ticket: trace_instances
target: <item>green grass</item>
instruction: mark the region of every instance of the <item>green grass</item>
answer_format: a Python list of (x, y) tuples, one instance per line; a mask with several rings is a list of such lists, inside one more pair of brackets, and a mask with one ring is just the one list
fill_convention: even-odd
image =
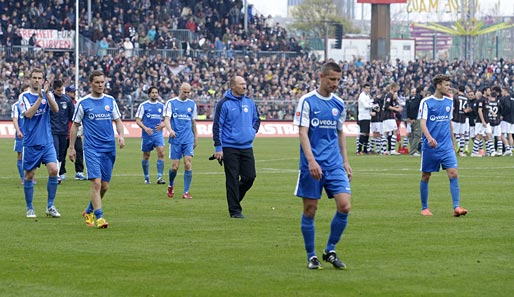
[[(103, 231), (86, 227), (80, 215), (89, 198), (89, 181), (66, 180), (58, 189), (56, 205), (63, 216), (59, 219), (43, 218), (46, 201), (46, 168), (39, 169), (36, 174), (35, 208), (39, 218), (35, 220), (25, 218), (25, 205), (22, 188), (17, 177), (12, 139), (0, 139), (0, 154), (3, 166), (0, 170), (1, 199), (0, 234), (0, 296), (510, 296), (514, 290), (514, 158), (461, 158), (459, 166), (462, 205), (471, 211), (466, 217), (452, 218), (448, 179), (444, 172), (432, 175), (430, 186), (430, 204), (434, 217), (419, 216), (419, 158), (404, 156), (376, 157), (350, 157), (354, 173), (352, 184), (352, 210), (348, 226), (338, 248), (339, 255), (350, 269), (337, 272), (328, 265), (322, 271), (309, 271), (306, 267), (305, 251), (299, 226), (302, 207), (301, 200), (293, 196), (297, 175), (298, 139), (258, 139), (254, 143), (258, 178), (243, 203), (245, 220), (233, 220), (228, 217), (222, 169), (216, 162), (206, 160), (212, 153), (212, 140), (201, 138), (193, 163), (192, 200), (167, 199), (165, 185), (143, 185), (138, 139), (130, 139), (126, 149), (119, 150), (112, 183), (104, 201), (104, 213), (111, 226)], [(320, 202), (316, 220), (316, 249), (320, 254), (328, 235), (329, 224), (335, 209), (334, 201), (323, 198)], [(181, 194), (183, 164), (177, 178), (176, 193)], [(152, 156), (152, 173), (155, 181), (155, 152)], [(68, 169), (71, 177), (74, 169), (70, 163)], [(348, 139), (349, 146), (354, 143), (353, 137)]]

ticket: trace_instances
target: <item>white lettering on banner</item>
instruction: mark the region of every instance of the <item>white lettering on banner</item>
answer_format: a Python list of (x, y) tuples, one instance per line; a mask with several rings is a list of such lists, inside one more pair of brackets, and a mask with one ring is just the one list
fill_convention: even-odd
[[(291, 122), (267, 121), (262, 121), (257, 137), (298, 137), (298, 127)], [(124, 138), (137, 138), (141, 137), (141, 128), (133, 121), (123, 121), (124, 129)], [(197, 125), (198, 137), (203, 137), (208, 138), (212, 137), (212, 121), (197, 121), (196, 124)], [(11, 121), (0, 121), (0, 138), (14, 138), (15, 134), (15, 130)], [(359, 133), (359, 127), (355, 121), (347, 121), (344, 126), (344, 131), (346, 136), (357, 136)], [(404, 125), (402, 122), (400, 126), (401, 135), (406, 135), (406, 130)], [(164, 129), (164, 135), (167, 139), (168, 135), (167, 129)], [(113, 122), (113, 128), (116, 135), (116, 127)]]
[(36, 35), (36, 46), (41, 48), (45, 48), (74, 49), (75, 45), (75, 30), (54, 30), (32, 29), (19, 29), (20, 34), (23, 40), (23, 44), (28, 45), (29, 40), (34, 32)]

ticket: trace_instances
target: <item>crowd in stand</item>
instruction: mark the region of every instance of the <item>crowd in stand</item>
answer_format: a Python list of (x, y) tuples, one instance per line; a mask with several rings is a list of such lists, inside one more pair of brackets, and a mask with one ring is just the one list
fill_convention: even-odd
[[(146, 92), (150, 86), (158, 86), (163, 100), (176, 96), (181, 82), (188, 81), (192, 87), (192, 96), (199, 104), (199, 112), (209, 118), (212, 114), (213, 105), (227, 88), (226, 83), (229, 77), (237, 74), (246, 78), (249, 96), (257, 101), (261, 115), (269, 119), (291, 120), (297, 99), (307, 92), (315, 89), (315, 81), (322, 61), (308, 55), (284, 56), (279, 54), (263, 56), (255, 54), (261, 51), (294, 51), (301, 52), (302, 46), (281, 27), (263, 16), (250, 16), (248, 31), (243, 31), (242, 1), (233, 1), (231, 6), (220, 0), (189, 1), (192, 5), (182, 5), (183, 1), (159, 1), (159, 6), (152, 1), (102, 1), (93, 1), (93, 17), (90, 24), (82, 17), (80, 22), (80, 33), (99, 45), (97, 55), (81, 55), (79, 62), (79, 89), (82, 95), (88, 93), (87, 76), (93, 69), (100, 69), (108, 76), (107, 91), (116, 98), (126, 118), (131, 118), (138, 104), (147, 98)], [(473, 89), (479, 89), (484, 86), (508, 86), (512, 88), (514, 84), (514, 61), (496, 60), (466, 61), (434, 61), (422, 59), (413, 61), (366, 62), (357, 57), (352, 61), (340, 61), (344, 73), (338, 93), (348, 102), (349, 119), (356, 114), (356, 101), (364, 83), (371, 84), (371, 96), (379, 96), (387, 84), (394, 80), (400, 87), (399, 96), (408, 96), (410, 89), (423, 85), (430, 86), (433, 75), (440, 73), (450, 74), (454, 85), (465, 85)], [(49, 51), (33, 51), (29, 49), (19, 51), (0, 51), (0, 81), (5, 82), (0, 90), (0, 117), (8, 119), (11, 104), (16, 100), (25, 76), (32, 67), (44, 67), (48, 79), (61, 79), (68, 85), (74, 83), (74, 53), (56, 53)], [(19, 28), (47, 28), (68, 29), (74, 26), (74, 1), (26, 1), (0, 0), (1, 29), (0, 40), (3, 47), (9, 47), (8, 40), (19, 42), (16, 32)], [(187, 54), (172, 58), (156, 52), (156, 48), (201, 49), (221, 54), (192, 56)], [(175, 40), (170, 29), (188, 29), (199, 38), (190, 43)], [(127, 54), (127, 41), (134, 48), (145, 49), (144, 55)], [(230, 50), (247, 50), (247, 56), (230, 56)], [(113, 52), (106, 50), (114, 47), (120, 50)], [(84, 7), (80, 12), (81, 16), (86, 14)]]

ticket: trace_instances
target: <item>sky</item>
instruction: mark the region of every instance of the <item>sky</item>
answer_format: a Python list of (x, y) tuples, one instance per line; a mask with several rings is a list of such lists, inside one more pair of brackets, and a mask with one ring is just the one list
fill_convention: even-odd
[[(451, 17), (451, 13), (445, 13), (448, 9), (448, 2), (454, 2), (457, 0), (407, 0), (416, 3), (424, 2), (427, 6), (430, 1), (439, 3), (439, 16), (435, 13), (420, 12), (418, 8), (415, 12), (407, 13), (407, 4), (392, 4), (391, 9), (392, 13), (396, 11), (403, 15), (403, 19), (408, 18), (412, 20), (420, 21), (424, 20), (431, 21), (436, 21), (438, 20), (433, 18)], [(248, 0), (248, 4), (253, 4), (256, 9), (257, 10), (264, 15), (280, 16), (285, 17), (287, 16), (287, 0)], [(514, 1), (510, 0), (478, 0), (480, 11), (487, 12), (491, 11), (495, 3), (499, 2), (500, 11), (505, 15), (510, 15), (514, 16)], [(361, 7), (364, 7), (364, 19), (370, 19), (370, 9), (371, 5), (367, 4), (355, 4), (356, 13), (355, 11), (356, 19), (361, 19)], [(413, 7), (414, 6), (410, 6), (411, 11)]]

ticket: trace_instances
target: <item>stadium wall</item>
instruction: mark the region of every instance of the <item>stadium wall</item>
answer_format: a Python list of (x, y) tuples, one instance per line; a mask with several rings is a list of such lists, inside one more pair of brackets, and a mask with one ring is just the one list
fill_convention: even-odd
[[(262, 121), (260, 129), (256, 137), (298, 137), (298, 128), (290, 121)], [(141, 137), (141, 128), (138, 127), (135, 121), (128, 120), (123, 122), (125, 129), (124, 133), (126, 138), (137, 138)], [(15, 130), (11, 121), (0, 121), (0, 138), (14, 138), (15, 134)], [(212, 121), (197, 121), (197, 130), (200, 137), (212, 137)], [(359, 132), (359, 127), (355, 121), (347, 121), (345, 124), (344, 130), (347, 136), (356, 136)], [(405, 128), (402, 122), (400, 130), (402, 135), (405, 135)], [(167, 137), (167, 133), (165, 130), (165, 134)]]

